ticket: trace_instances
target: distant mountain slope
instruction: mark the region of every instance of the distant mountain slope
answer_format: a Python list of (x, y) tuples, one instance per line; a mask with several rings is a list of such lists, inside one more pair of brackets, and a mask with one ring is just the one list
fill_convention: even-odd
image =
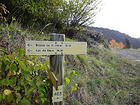
[(104, 35), (107, 35), (109, 41), (113, 39), (114, 39), (118, 42), (123, 42), (125, 45), (125, 40), (126, 38), (129, 39), (132, 44), (133, 48), (140, 48), (140, 37), (139, 39), (130, 37), (130, 36), (124, 33), (122, 33), (118, 31), (113, 30), (105, 28), (91, 27), (88, 28), (91, 29), (102, 32)]

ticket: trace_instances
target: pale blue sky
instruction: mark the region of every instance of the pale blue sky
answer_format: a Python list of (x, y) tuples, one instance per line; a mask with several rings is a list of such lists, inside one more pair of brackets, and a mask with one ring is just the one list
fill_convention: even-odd
[(101, 10), (97, 15), (94, 20), (95, 20), (95, 24), (92, 26), (101, 27), (108, 28), (120, 31), (121, 32), (128, 34), (133, 37), (140, 37), (140, 0), (102, 0), (102, 6)]

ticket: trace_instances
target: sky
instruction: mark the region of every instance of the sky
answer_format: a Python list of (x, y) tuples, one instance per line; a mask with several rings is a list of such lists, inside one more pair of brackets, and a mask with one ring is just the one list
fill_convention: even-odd
[(102, 0), (102, 4), (100, 12), (96, 15), (95, 19), (94, 17), (95, 23), (94, 22), (93, 26), (98, 27), (102, 27), (111, 29), (121, 31), (119, 32), (125, 33), (131, 36), (131, 37), (140, 38), (140, 0)]

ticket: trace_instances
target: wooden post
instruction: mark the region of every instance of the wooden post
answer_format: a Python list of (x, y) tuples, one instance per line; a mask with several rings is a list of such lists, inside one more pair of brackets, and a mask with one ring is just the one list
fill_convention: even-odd
[[(50, 94), (51, 92), (50, 99), (50, 105), (63, 105), (63, 91), (64, 73), (64, 54), (74, 54), (72, 55), (81, 54), (86, 54), (87, 52), (87, 43), (83, 42), (65, 42), (65, 35), (63, 34), (56, 34), (54, 33), (50, 35), (50, 41), (26, 41), (26, 55), (51, 55), (50, 58), (50, 70), (49, 67), (46, 68), (50, 77), (51, 81), (52, 81), (51, 85), (51, 89)], [(56, 88), (53, 88), (53, 84), (54, 86)]]
[[(51, 55), (50, 58), (50, 70), (54, 73), (58, 80), (58, 86), (63, 85), (64, 77), (64, 55)], [(65, 41), (65, 35), (63, 34), (58, 34), (52, 33), (50, 36), (50, 41)], [(54, 105), (61, 105), (64, 103), (62, 102), (55, 102)], [(51, 98), (51, 104), (49, 105), (53, 105), (52, 100)], [(52, 95), (53, 93), (53, 86), (52, 88)]]

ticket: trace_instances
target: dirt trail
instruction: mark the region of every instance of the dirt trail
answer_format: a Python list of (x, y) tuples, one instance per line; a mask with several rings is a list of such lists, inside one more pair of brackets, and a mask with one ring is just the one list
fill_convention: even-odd
[(125, 56), (123, 57), (125, 57), (132, 60), (139, 61), (140, 63), (140, 52), (138, 51), (133, 51), (126, 49), (115, 49), (115, 53), (116, 52), (120, 54)]

